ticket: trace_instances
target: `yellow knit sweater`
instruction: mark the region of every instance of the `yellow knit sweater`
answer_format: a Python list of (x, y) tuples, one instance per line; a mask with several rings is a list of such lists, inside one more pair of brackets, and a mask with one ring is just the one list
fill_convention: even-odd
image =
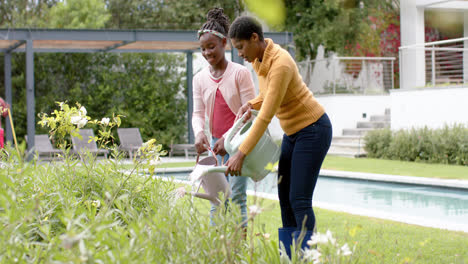
[(324, 108), (318, 102), (302, 80), (295, 62), (288, 52), (275, 43), (270, 39), (265, 39), (267, 45), (261, 63), (257, 58), (253, 63), (253, 67), (258, 76), (259, 84), (259, 95), (250, 101), (254, 109), (260, 110), (259, 114), (254, 123), (248, 135), (239, 148), (241, 152), (247, 155), (250, 153), (266, 130), (274, 115), (279, 119), (281, 127), (287, 135), (291, 135), (295, 133), (318, 120), (325, 112)]

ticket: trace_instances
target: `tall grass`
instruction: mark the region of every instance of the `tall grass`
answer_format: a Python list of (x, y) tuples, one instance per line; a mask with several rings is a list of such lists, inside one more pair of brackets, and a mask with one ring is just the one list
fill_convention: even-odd
[(48, 164), (25, 163), (19, 168), (13, 157), (2, 156), (4, 162), (0, 175), (0, 236), (5, 239), (0, 240), (0, 263), (59, 263), (63, 262), (72, 263), (237, 263), (244, 261), (255, 263), (271, 263), (275, 261), (264, 255), (266, 246), (271, 253), (270, 258), (279, 258), (279, 252), (263, 240), (255, 241), (255, 248), (249, 248), (239, 232), (239, 223), (232, 218), (220, 213), (217, 227), (211, 228), (203, 215), (208, 212), (199, 212), (189, 199), (177, 199), (174, 193), (175, 183), (148, 176), (146, 172), (136, 170), (131, 173), (127, 170), (120, 170), (118, 161), (106, 160), (98, 162), (89, 162), (86, 168), (75, 159), (68, 162)]

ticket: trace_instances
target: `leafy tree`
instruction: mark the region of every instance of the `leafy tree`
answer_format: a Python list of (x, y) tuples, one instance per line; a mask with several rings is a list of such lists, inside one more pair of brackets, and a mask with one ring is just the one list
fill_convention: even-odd
[(192, 29), (190, 30), (198, 29), (206, 20), (206, 13), (211, 9), (215, 7), (222, 7), (232, 21), (243, 9), (239, 1), (225, 0), (210, 0), (190, 1), (168, 0), (159, 1), (149, 0), (135, 0), (131, 1), (121, 0), (107, 0), (106, 4), (112, 15), (112, 17), (107, 26), (110, 28), (129, 29)]
[(18, 0), (0, 0), (0, 26), (3, 27), (21, 28), (34, 27), (43, 27), (47, 26), (46, 19), (50, 7), (54, 6), (60, 0), (42, 0), (38, 1)]
[(285, 3), (287, 10), (287, 17), (285, 29), (293, 32), (294, 39), (297, 51), (296, 55), (299, 60), (306, 57), (315, 58), (316, 50), (319, 45), (323, 45), (327, 50), (338, 51), (344, 47), (349, 40), (353, 40), (360, 29), (360, 23), (358, 23), (362, 16), (357, 8), (345, 8), (341, 0), (310, 0), (300, 1), (286, 0)]
[[(67, 101), (72, 104), (76, 101), (86, 106), (90, 115), (98, 117), (107, 116), (113, 112), (125, 115), (122, 125), (139, 127), (145, 139), (155, 137), (168, 145), (172, 139), (176, 143), (184, 141), (187, 133), (186, 112), (185, 57), (181, 55), (167, 54), (111, 54), (105, 53), (83, 54), (42, 54), (35, 54), (35, 77), (36, 113), (44, 112), (49, 113), (55, 108), (55, 101)], [(41, 1), (11, 0), (0, 6), (1, 27), (89, 28), (148, 29), (198, 29), (205, 20), (206, 11), (220, 5), (232, 20), (242, 9), (237, 1), (219, 0), (185, 1), (167, 0), (163, 1), (143, 0), (128, 1), (118, 0), (76, 0), (62, 1), (45, 0)], [(23, 139), (26, 132), (25, 60), (23, 53), (14, 53), (12, 59), (13, 97), (13, 107), (16, 131), (19, 139)], [(4, 94), (3, 75), (0, 75), (0, 94)], [(36, 133), (44, 133), (39, 126)], [(0, 64), (1, 72), (4, 64)]]
[[(300, 60), (307, 57), (315, 59), (317, 47), (322, 44), (329, 51), (333, 51), (345, 55), (355, 55), (353, 48), (358, 42), (364, 50), (369, 47), (361, 42), (366, 41), (369, 45), (379, 45), (381, 32), (375, 30), (371, 27), (373, 15), (376, 10), (379, 14), (379, 19), (384, 19), (384, 15), (394, 17), (398, 14), (399, 2), (395, 0), (325, 0), (306, 0), (302, 1), (286, 0), (287, 17), (284, 29), (293, 33), (297, 51), (297, 59)], [(373, 51), (378, 49), (374, 46)]]
[(105, 6), (105, 2), (102, 0), (68, 0), (63, 2), (59, 2), (50, 9), (48, 26), (52, 28), (73, 28), (77, 29), (82, 28), (103, 28), (105, 24), (110, 17), (109, 13)]

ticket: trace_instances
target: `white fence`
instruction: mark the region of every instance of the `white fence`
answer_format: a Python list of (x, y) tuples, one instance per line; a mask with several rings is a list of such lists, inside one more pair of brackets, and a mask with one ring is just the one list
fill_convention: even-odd
[(394, 64), (395, 58), (391, 57), (338, 57), (334, 56), (329, 58), (310, 60), (297, 63), (301, 74), (304, 81), (315, 94), (383, 94), (394, 88)]
[[(413, 77), (408, 75), (418, 75), (424, 73), (424, 75), (419, 78), (424, 80), (424, 87), (442, 86), (453, 87), (453, 85), (462, 85), (468, 83), (468, 47), (468, 37), (462, 38), (439, 41), (400, 47), (400, 54), (401, 62), (409, 61), (411, 63), (400, 63), (401, 79), (407, 79)], [(417, 87), (405, 87), (408, 88), (419, 88)], [(416, 64), (412, 63), (416, 59)], [(421, 82), (416, 82), (420, 85), (421, 84)]]

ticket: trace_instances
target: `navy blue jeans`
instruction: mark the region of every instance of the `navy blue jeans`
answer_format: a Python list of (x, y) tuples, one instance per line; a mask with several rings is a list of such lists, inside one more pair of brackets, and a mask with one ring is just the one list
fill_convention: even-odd
[(306, 230), (313, 230), (315, 225), (315, 216), (312, 207), (312, 198), (321, 166), (330, 146), (332, 137), (332, 125), (326, 113), (314, 123), (306, 127), (294, 134), (289, 136), (285, 134), (282, 141), (281, 152), (279, 163), (278, 172), (279, 181), (278, 186), (278, 191), (283, 227), (295, 227), (300, 231), (304, 223)]

